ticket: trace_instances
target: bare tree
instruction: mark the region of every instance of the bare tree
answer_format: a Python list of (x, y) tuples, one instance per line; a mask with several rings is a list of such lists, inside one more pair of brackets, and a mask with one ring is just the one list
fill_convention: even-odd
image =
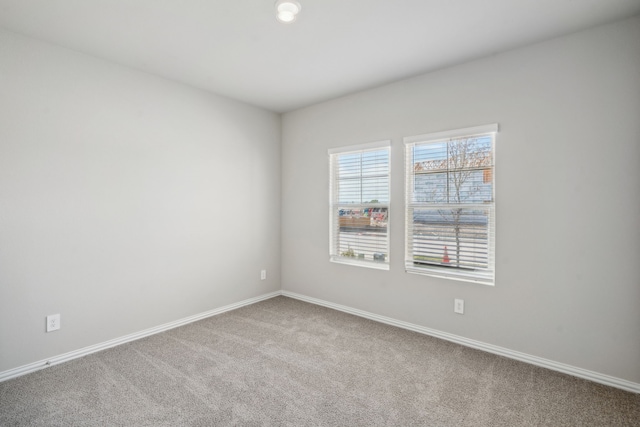
[[(453, 200), (448, 203), (464, 204), (465, 202), (474, 201), (475, 197), (480, 191), (480, 187), (477, 182), (472, 179), (474, 173), (485, 168), (491, 161), (490, 157), (486, 151), (481, 149), (476, 138), (465, 138), (451, 141), (447, 144), (448, 148), (448, 163), (449, 161), (448, 185), (453, 185), (453, 194), (448, 190), (449, 197), (453, 196)], [(456, 266), (460, 267), (461, 249), (460, 239), (461, 235), (461, 218), (463, 209), (459, 207), (452, 210), (453, 220), (453, 224), (456, 246)]]

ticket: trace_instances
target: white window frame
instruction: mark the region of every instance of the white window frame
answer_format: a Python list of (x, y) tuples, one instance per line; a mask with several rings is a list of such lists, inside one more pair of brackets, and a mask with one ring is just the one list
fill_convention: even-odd
[[(496, 135), (499, 128), (498, 123), (454, 130), (413, 136), (402, 138), (405, 145), (405, 272), (443, 278), (479, 283), (487, 285), (495, 285), (495, 157)], [(413, 212), (415, 208), (428, 208), (431, 204), (427, 202), (415, 202), (413, 195), (415, 180), (414, 166), (412, 157), (413, 149), (416, 145), (443, 142), (482, 135), (491, 135), (492, 139), (491, 153), (493, 157), (491, 177), (492, 181), (492, 202), (488, 204), (482, 204), (483, 208), (489, 208), (490, 213), (488, 221), (488, 267), (471, 270), (445, 266), (440, 266), (436, 264), (419, 266), (414, 262), (413, 247), (413, 223), (414, 219)]]
[[(329, 224), (330, 228), (329, 239), (330, 262), (384, 270), (389, 270), (390, 238), (390, 229), (389, 214), (391, 210), (390, 178), (391, 176), (391, 140), (383, 140), (374, 142), (347, 146), (330, 149), (328, 150), (329, 160), (329, 180), (330, 184), (329, 211)], [(371, 151), (377, 151), (381, 149), (387, 149), (389, 158), (387, 181), (389, 199), (387, 203), (370, 203), (348, 204), (349, 207), (355, 209), (378, 208), (387, 208), (386, 241), (385, 257), (384, 261), (363, 260), (356, 258), (342, 256), (339, 252), (339, 248), (338, 239), (340, 231), (339, 218), (339, 209), (343, 206), (348, 206), (339, 202), (337, 170), (335, 169), (338, 156), (342, 155), (360, 153)]]

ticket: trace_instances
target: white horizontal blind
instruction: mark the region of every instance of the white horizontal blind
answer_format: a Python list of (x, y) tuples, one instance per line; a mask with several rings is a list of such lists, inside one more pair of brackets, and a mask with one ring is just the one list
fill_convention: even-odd
[(405, 267), (407, 271), (492, 284), (494, 279), (495, 220), (494, 195), (494, 144), (497, 124), (443, 133), (405, 138), (406, 154), (406, 203), (405, 218), (406, 230)]
[(388, 223), (389, 207), (389, 175), (390, 141), (354, 146), (330, 151), (330, 261), (388, 269), (389, 257)]

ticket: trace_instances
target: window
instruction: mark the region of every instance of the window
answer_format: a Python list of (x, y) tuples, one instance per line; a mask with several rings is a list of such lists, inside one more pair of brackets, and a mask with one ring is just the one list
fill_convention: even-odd
[(384, 269), (389, 269), (389, 242), (388, 238), (390, 141), (378, 142), (329, 150), (330, 165), (330, 261)]
[(405, 267), (408, 272), (493, 284), (494, 280), (495, 217), (494, 198), (494, 143), (498, 125), (490, 125), (404, 138), (405, 146), (406, 206)]

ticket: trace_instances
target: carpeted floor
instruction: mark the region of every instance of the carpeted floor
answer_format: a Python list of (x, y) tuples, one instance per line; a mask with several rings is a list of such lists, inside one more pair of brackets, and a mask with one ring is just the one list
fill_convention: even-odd
[(284, 297), (278, 297), (8, 381), (0, 383), (0, 426), (396, 426), (640, 426), (640, 396), (358, 317)]

